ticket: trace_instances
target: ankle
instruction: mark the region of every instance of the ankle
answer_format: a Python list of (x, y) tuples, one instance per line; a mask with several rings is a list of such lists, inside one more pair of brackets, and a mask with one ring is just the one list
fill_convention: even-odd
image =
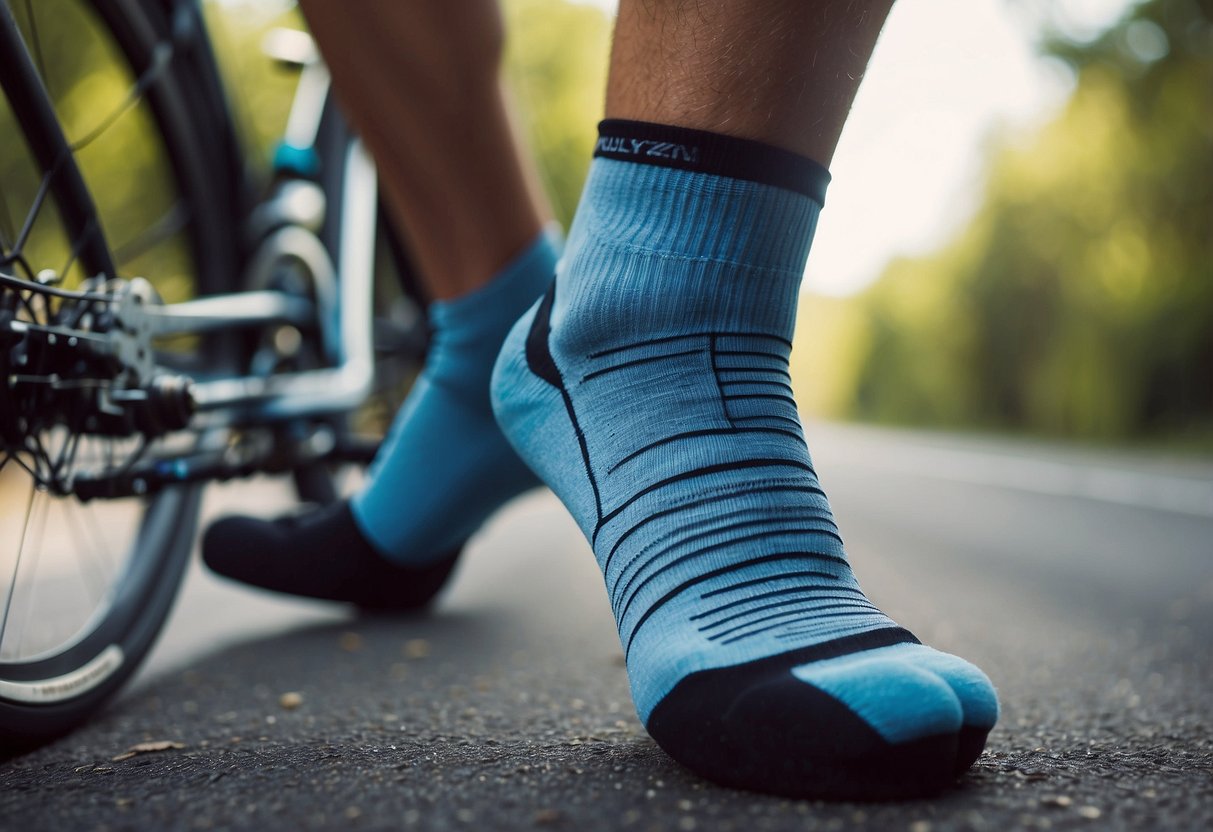
[(558, 282), (551, 319), (553, 348), (566, 354), (586, 354), (614, 343), (709, 331), (766, 333), (790, 339), (801, 275), (820, 205), (803, 195), (771, 186), (712, 175), (597, 159), (592, 167), (578, 222), (574, 227)]

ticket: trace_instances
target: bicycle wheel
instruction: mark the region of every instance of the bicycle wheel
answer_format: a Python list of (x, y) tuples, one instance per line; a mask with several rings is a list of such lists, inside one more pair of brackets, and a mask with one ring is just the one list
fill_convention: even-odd
[[(235, 273), (231, 199), (215, 169), (217, 143), (188, 103), (202, 88), (180, 46), (166, 39), (171, 24), (162, 8), (130, 0), (0, 2), (0, 138), (0, 271), (30, 279), (49, 267), (67, 289), (90, 277), (146, 276), (165, 300), (175, 301), (228, 288)], [(62, 424), (42, 427), (18, 449), (8, 436), (0, 454), (0, 753), (10, 754), (66, 732), (100, 706), (129, 676), (150, 647), (170, 607), (190, 551), (200, 491), (197, 487), (171, 489), (148, 499), (98, 500), (85, 504), (70, 496), (53, 496), (39, 479), (28, 449), (36, 446), (75, 470), (120, 465), (141, 439), (93, 435)], [(198, 367), (216, 353), (211, 343), (186, 338), (165, 346), (166, 361)], [(36, 318), (36, 306), (25, 305), (21, 314)]]

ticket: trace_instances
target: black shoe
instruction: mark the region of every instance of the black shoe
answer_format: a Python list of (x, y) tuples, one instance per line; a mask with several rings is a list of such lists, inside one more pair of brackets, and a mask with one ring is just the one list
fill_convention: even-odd
[(220, 575), (250, 585), (287, 594), (348, 603), (372, 610), (413, 610), (427, 605), (445, 584), (463, 546), (457, 547), (432, 564), (415, 567), (398, 566), (387, 560), (375, 550), (358, 529), (346, 501), (325, 508), (272, 520), (238, 517), (223, 518), (210, 525), (202, 539), (202, 558), (209, 568)]

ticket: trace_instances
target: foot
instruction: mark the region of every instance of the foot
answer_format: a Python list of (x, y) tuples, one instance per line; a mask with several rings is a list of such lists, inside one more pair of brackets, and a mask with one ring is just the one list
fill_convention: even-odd
[(502, 435), (492, 413), (488, 389), (493, 362), (512, 323), (551, 282), (556, 256), (551, 238), (541, 234), (486, 285), (464, 296), (431, 304), (429, 311), (432, 334), (426, 365), (396, 417), (390, 433), (368, 473), (366, 487), (337, 509), (274, 521), (240, 518), (222, 519), (209, 530), (203, 540), (204, 560), (212, 569), (227, 577), (276, 591), (354, 603), (365, 607), (412, 608), (426, 603), (438, 589), (466, 540), (505, 502), (539, 482)]
[[(812, 162), (755, 143), (669, 128), (605, 123), (619, 134), (595, 160), (556, 284), (513, 330), (498, 360), (492, 389), (498, 419), (515, 448), (568, 506), (593, 546), (617, 621), (637, 711), (652, 736), (674, 759), (717, 783), (791, 796), (860, 799), (916, 796), (938, 791), (975, 760), (998, 714), (997, 697), (986, 675), (966, 661), (926, 647), (867, 600), (853, 574), (805, 443), (792, 393), (787, 363), (798, 289), (827, 174)], [(686, 151), (648, 165), (634, 161), (631, 148), (661, 145)]]
[(325, 508), (272, 520), (237, 517), (222, 518), (207, 529), (202, 542), (203, 560), (211, 570), (222, 576), (259, 588), (292, 595), (353, 604), (367, 610), (398, 611), (421, 609), (430, 603), (449, 578), (462, 547), (456, 547), (418, 567), (398, 565), (383, 557), (361, 534), (345, 501)]

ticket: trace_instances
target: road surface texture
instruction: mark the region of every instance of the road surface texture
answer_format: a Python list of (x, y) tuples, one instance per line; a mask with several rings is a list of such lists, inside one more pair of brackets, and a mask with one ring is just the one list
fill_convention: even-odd
[[(170, 626), (146, 671), (104, 713), (70, 737), (0, 766), (0, 829), (291, 829), (814, 830), (1213, 829), (1213, 466), (1172, 459), (1077, 451), (1063, 447), (813, 425), (811, 442), (860, 578), (874, 599), (926, 641), (975, 660), (992, 675), (1005, 710), (982, 758), (958, 786), (936, 799), (872, 805), (792, 801), (725, 790), (700, 781), (667, 759), (646, 736), (632, 712), (621, 654), (598, 572), (578, 531), (551, 495), (541, 491), (515, 502), (474, 540), (453, 586), (429, 618), (367, 620), (320, 605), (276, 600), (222, 584), (194, 569)], [(279, 484), (252, 481), (211, 490), (207, 515), (253, 505), (268, 513), (289, 503)], [(183, 747), (119, 758), (131, 745), (169, 740)]]

